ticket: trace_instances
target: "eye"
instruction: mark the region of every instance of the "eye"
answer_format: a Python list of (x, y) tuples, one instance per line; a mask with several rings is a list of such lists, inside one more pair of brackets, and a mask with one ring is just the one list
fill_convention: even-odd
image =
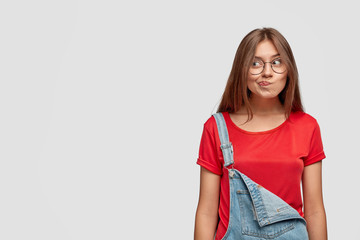
[(277, 65), (281, 65), (282, 61), (281, 63), (281, 59), (277, 59), (273, 60), (272, 64)]
[(252, 67), (259, 67), (263, 65), (261, 61), (259, 60), (254, 60), (252, 63)]

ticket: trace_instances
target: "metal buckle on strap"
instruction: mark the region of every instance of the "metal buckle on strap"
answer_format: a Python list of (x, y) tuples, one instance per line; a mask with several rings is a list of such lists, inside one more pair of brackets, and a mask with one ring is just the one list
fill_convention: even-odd
[(225, 143), (220, 146), (222, 150), (224, 150), (228, 148), (230, 148), (233, 153), (233, 150), (232, 143), (230, 142), (226, 143)]
[(234, 175), (234, 173), (233, 169), (228, 169), (229, 174), (232, 179)]
[[(233, 158), (233, 147), (232, 142), (227, 142), (229, 143), (222, 144), (221, 147), (224, 157), (226, 156), (224, 155), (228, 155), (224, 152), (226, 152), (226, 149), (230, 149), (231, 153), (231, 157)], [(231, 169), (234, 169), (234, 160), (232, 160)], [(232, 174), (231, 177), (234, 173), (231, 171), (228, 172)], [(231, 170), (227, 167), (229, 166), (225, 167), (229, 170)]]

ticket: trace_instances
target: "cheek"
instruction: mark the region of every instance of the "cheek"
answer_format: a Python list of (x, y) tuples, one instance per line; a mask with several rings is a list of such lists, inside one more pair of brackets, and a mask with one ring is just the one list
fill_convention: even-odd
[(285, 87), (287, 80), (287, 76), (286, 76), (280, 80), (280, 83), (282, 87)]
[(250, 82), (254, 81), (260, 77), (261, 75), (262, 74), (258, 75), (253, 75), (249, 73), (247, 75), (247, 81)]
[(283, 78), (279, 79), (279, 80), (276, 85), (276, 89), (277, 87), (276, 91), (280, 93), (285, 87), (286, 86), (287, 78), (286, 76), (285, 78)]
[(257, 80), (259, 77), (260, 76), (248, 75), (247, 79), (247, 83), (248, 87), (253, 86), (255, 85)]
[(248, 77), (247, 84), (247, 88), (252, 92), (256, 91), (257, 87), (256, 84), (257, 84), (255, 80), (253, 79), (249, 79)]

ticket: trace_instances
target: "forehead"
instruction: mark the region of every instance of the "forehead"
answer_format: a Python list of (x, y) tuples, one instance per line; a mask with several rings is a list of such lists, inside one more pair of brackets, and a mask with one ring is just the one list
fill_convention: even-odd
[(258, 44), (255, 51), (255, 56), (258, 57), (264, 58), (264, 59), (273, 57), (279, 53), (274, 44), (269, 40), (265, 40), (258, 43)]

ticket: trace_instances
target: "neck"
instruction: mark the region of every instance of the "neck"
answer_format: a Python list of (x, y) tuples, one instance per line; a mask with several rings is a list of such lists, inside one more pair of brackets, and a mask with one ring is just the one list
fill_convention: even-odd
[(254, 94), (253, 93), (249, 100), (254, 114), (265, 114), (280, 113), (284, 113), (284, 108), (280, 101), (278, 97), (270, 98), (265, 98), (259, 97)]

